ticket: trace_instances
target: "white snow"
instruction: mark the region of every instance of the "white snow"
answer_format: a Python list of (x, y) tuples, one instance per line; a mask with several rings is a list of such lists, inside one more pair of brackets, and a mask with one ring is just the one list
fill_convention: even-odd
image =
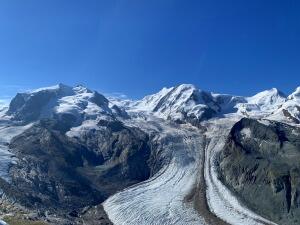
[(0, 219), (0, 225), (9, 225), (7, 223)]
[(264, 125), (269, 126), (271, 123), (271, 121), (266, 119), (261, 119), (256, 121), (258, 121), (258, 122)]
[[(70, 137), (79, 137), (84, 134), (91, 130), (98, 130), (102, 129), (97, 125), (97, 121), (99, 120), (85, 120), (80, 126), (74, 127), (71, 128), (70, 131), (69, 131), (65, 134)], [(106, 121), (106, 118), (102, 118), (105, 119)]]
[(153, 111), (161, 99), (167, 95), (170, 91), (174, 89), (174, 87), (168, 88), (165, 87), (157, 93), (155, 94), (144, 97), (143, 99), (136, 102), (130, 107), (137, 109), (138, 109), (142, 111)]
[(235, 96), (227, 94), (222, 94), (212, 93), (212, 95), (217, 103), (218, 103), (221, 109), (220, 114), (225, 114), (234, 113), (238, 111), (238, 108), (239, 104), (243, 103), (247, 103), (247, 98), (240, 96)]
[(292, 100), (296, 100), (300, 101), (300, 86), (298, 87), (297, 87), (295, 91), (293, 93), (289, 95), (287, 99)]
[(251, 97), (248, 97), (247, 99), (249, 104), (253, 104), (257, 105), (263, 109), (269, 109), (271, 106), (271, 108), (275, 105), (285, 102), (286, 97), (277, 89), (275, 88), (271, 88), (273, 89), (263, 91)]
[(251, 138), (251, 132), (250, 128), (244, 128), (239, 132), (241, 133), (243, 137), (248, 139)]
[[(288, 97), (284, 103), (278, 106), (279, 107), (275, 110), (273, 112), (269, 117), (268, 115), (268, 119), (278, 121), (289, 123), (295, 123), (295, 119), (296, 120), (300, 121), (300, 87), (298, 87), (295, 92), (294, 92), (290, 95)], [(288, 116), (286, 115), (287, 113), (288, 115)], [(284, 112), (285, 110), (285, 114)]]
[(12, 138), (20, 134), (33, 125), (31, 124), (24, 126), (15, 126), (10, 123), (7, 121), (1, 121), (0, 119), (0, 177), (10, 183), (10, 179), (8, 171), (10, 166), (16, 163), (16, 159), (13, 154), (9, 151), (8, 145)]
[(95, 92), (93, 92), (83, 87), (75, 87), (74, 89), (73, 87), (74, 94), (69, 96), (65, 96), (57, 100), (58, 104), (54, 109), (55, 114), (70, 114), (74, 115), (77, 119), (78, 121), (82, 121), (84, 118), (87, 119), (96, 119), (98, 115), (99, 116), (103, 114), (107, 114), (112, 115), (112, 112), (108, 105), (103, 105), (102, 107), (92, 102), (91, 99), (95, 96)]
[(59, 89), (61, 85), (59, 84), (56, 85), (47, 87), (44, 87), (32, 90), (29, 90), (28, 93), (35, 93), (43, 91), (52, 90), (58, 90)]
[(282, 105), (286, 100), (286, 99), (285, 95), (275, 88), (271, 88), (273, 89), (263, 91), (251, 97), (246, 97), (246, 102), (242, 103), (237, 103), (237, 105), (235, 106), (238, 110), (237, 114), (245, 115), (250, 117), (259, 118), (263, 118), (270, 115)]

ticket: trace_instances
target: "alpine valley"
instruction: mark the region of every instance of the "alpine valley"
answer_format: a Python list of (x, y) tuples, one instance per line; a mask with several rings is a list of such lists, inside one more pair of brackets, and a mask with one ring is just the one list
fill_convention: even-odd
[(0, 224), (19, 225), (100, 225), (104, 224), (127, 225), (230, 225), (276, 225), (300, 225), (300, 86), (292, 94), (286, 95), (275, 88), (261, 92), (251, 97), (246, 97), (212, 93), (198, 89), (194, 85), (186, 84), (163, 89), (157, 93), (136, 101), (105, 96), (82, 86), (71, 87), (61, 84), (54, 86), (17, 94), (7, 107), (2, 108), (0, 112)]

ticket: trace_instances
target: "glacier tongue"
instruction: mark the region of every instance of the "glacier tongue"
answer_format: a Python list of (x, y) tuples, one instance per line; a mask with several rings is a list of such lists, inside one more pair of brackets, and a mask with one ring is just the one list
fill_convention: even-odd
[[(198, 170), (200, 155), (203, 154), (204, 146), (204, 137), (196, 130), (192, 128), (184, 128), (184, 126), (179, 129), (166, 124), (160, 120), (155, 121), (151, 121), (152, 126), (157, 127), (161, 131), (156, 138), (161, 145), (161, 150), (166, 158), (170, 160), (158, 173), (148, 180), (129, 188), (114, 195), (104, 202), (103, 206), (109, 217), (114, 224), (137, 224), (135, 225), (150, 224), (156, 225), (165, 224), (206, 224), (204, 220), (189, 203), (185, 201), (186, 196), (190, 193), (195, 184), (196, 179), (199, 171)], [(144, 128), (149, 130), (147, 123), (145, 123)]]

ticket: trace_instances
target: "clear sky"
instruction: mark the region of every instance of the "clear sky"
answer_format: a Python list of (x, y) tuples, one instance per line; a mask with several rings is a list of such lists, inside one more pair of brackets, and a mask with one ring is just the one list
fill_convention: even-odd
[(121, 92), (132, 98), (138, 98), (157, 91), (164, 86), (171, 86), (182, 83), (192, 83), (203, 90), (241, 95), (251, 95), (261, 90), (276, 87), (288, 94), (300, 84), (300, 0), (196, 0), (148, 0), (125, 1), (102, 0), (3, 0), (0, 3), (0, 97), (11, 96), (14, 92), (61, 83), (72, 85), (82, 84), (105, 93)]

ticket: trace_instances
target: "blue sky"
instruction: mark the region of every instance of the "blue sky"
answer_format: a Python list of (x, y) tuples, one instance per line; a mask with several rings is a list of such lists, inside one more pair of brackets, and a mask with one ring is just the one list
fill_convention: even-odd
[(236, 0), (183, 1), (173, 0), (134, 1), (94, 0), (2, 0), (0, 4), (0, 98), (6, 98), (19, 91), (61, 83), (72, 85), (82, 84), (105, 93), (121, 92), (132, 98), (139, 98), (146, 94), (158, 91), (162, 86), (171, 86), (182, 83), (192, 83), (204, 90), (241, 95), (249, 95), (275, 86), (288, 94), (300, 84), (300, 0), (254, 0), (250, 1)]

